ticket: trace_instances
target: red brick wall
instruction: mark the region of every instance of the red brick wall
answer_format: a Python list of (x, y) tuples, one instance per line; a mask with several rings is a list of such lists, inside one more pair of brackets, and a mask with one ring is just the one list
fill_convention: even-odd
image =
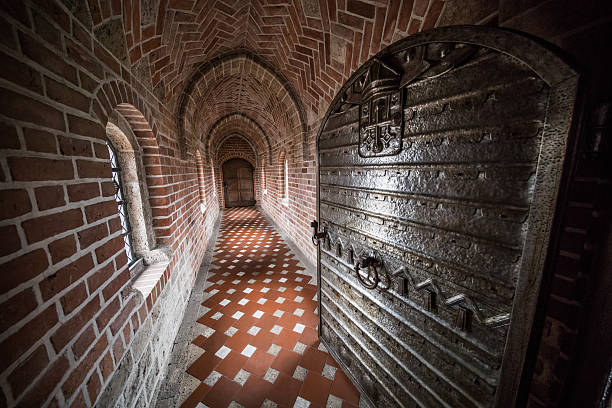
[[(316, 262), (316, 254), (310, 238), (312, 231), (309, 225), (312, 220), (316, 218), (316, 182), (315, 163), (313, 159), (302, 161), (301, 140), (295, 139), (273, 148), (273, 163), (265, 168), (267, 192), (262, 201), (262, 208), (283, 230), (287, 235), (313, 263)], [(284, 182), (283, 178), (284, 166), (284, 157), (287, 158), (289, 168), (288, 177), (289, 185), (288, 200), (284, 202)]]
[[(124, 62), (120, 62), (94, 38), (88, 28), (58, 3), (45, 1), (33, 4), (18, 2), (3, 2), (0, 69), (2, 104), (0, 120), (0, 229), (3, 238), (0, 247), (0, 268), (3, 279), (0, 294), (0, 362), (0, 406), (41, 406), (48, 400), (57, 406), (92, 405), (120, 362), (165, 285), (175, 274), (179, 265), (195, 277), (217, 209), (210, 197), (204, 217), (199, 209), (196, 160), (180, 160), (174, 116), (156, 98), (149, 85), (141, 83)], [(105, 127), (108, 117), (115, 108), (127, 118), (142, 150), (156, 242), (172, 249), (171, 261), (151, 295), (144, 299), (133, 291), (119, 224), (105, 139)], [(207, 174), (203, 185), (208, 188), (204, 197), (213, 196)]]

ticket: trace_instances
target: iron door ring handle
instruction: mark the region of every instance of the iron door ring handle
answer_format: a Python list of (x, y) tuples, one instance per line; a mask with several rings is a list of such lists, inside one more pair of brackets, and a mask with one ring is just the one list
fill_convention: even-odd
[[(375, 289), (380, 281), (378, 272), (376, 268), (379, 264), (379, 261), (372, 257), (367, 257), (356, 263), (354, 268), (359, 281), (362, 286), (368, 289)], [(368, 272), (366, 281), (361, 276), (360, 272), (361, 268), (367, 268)], [(373, 271), (373, 280), (371, 277)]]

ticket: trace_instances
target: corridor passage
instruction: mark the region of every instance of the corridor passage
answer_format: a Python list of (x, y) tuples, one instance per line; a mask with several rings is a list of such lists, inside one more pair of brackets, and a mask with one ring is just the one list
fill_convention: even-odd
[(298, 260), (277, 232), (255, 208), (237, 208), (224, 212), (207, 282), (203, 305), (206, 312), (198, 319), (203, 331), (191, 341), (205, 352), (186, 369), (188, 374), (202, 382), (185, 401), (182, 407), (215, 408), (236, 407), (351, 407), (358, 405), (359, 393), (317, 339), (317, 290), (310, 277), (302, 272), (304, 268), (298, 265)]

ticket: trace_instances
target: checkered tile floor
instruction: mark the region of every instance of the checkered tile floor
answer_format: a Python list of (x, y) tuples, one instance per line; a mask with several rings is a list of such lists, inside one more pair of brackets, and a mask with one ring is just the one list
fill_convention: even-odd
[(304, 270), (277, 232), (255, 208), (240, 208), (225, 211), (212, 262), (214, 275), (209, 277), (206, 291), (210, 297), (202, 304), (206, 313), (197, 320), (203, 325), (202, 332), (192, 342), (205, 351), (186, 371), (201, 382), (181, 407), (213, 408), (240, 407), (357, 407), (360, 394), (318, 340), (316, 327), (318, 318), (316, 286), (309, 283), (310, 277), (299, 272)]

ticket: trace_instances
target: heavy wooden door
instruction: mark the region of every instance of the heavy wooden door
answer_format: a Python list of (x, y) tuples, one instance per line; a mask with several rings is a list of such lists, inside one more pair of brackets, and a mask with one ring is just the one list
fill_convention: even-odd
[(225, 201), (225, 207), (247, 206), (254, 205), (254, 194), (253, 167), (248, 161), (239, 158), (226, 161), (222, 166), (223, 172), (223, 177)]
[(349, 80), (331, 104), (318, 136), (319, 184), (319, 223), (324, 234), (319, 241), (320, 338), (361, 389), (365, 403), (377, 407), (514, 407), (533, 321), (562, 171), (576, 91), (577, 75), (564, 62), (532, 40), (501, 30), (482, 27), (451, 27), (414, 35), (389, 47), (361, 67)]

